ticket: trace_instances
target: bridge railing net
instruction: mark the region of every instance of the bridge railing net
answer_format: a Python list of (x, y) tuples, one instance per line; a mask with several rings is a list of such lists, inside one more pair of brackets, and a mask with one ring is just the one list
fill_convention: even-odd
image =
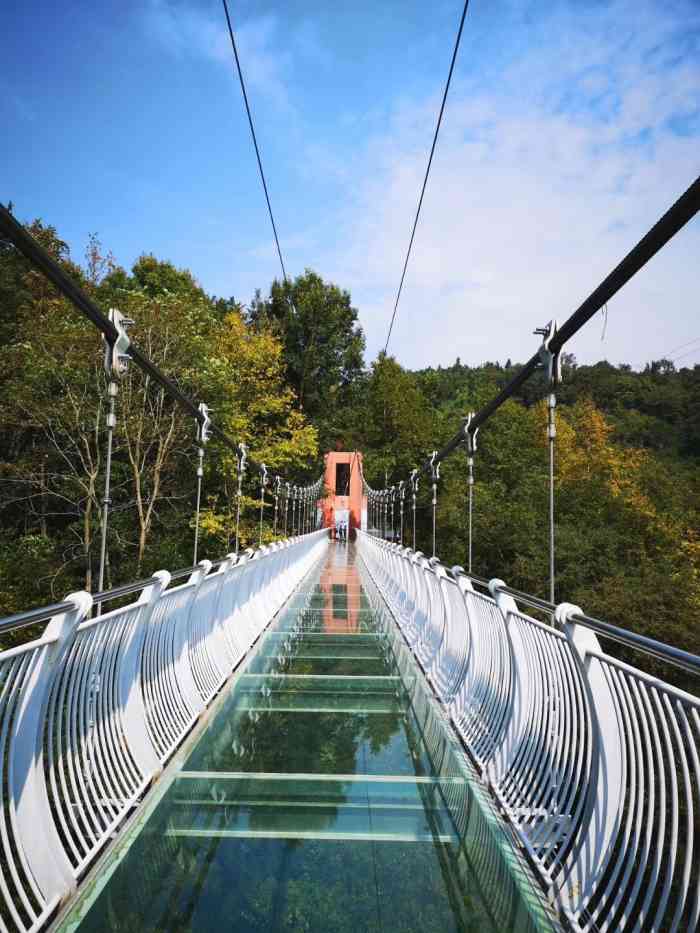
[(318, 531), (237, 556), (229, 555), (213, 573), (211, 563), (203, 560), (186, 581), (167, 590), (171, 574), (160, 570), (145, 587), (136, 602), (89, 619), (93, 597), (81, 591), (66, 598), (72, 608), (50, 619), (42, 637), (0, 654), (0, 932), (23, 933), (40, 929), (64, 900), (192, 728), (196, 720), (327, 545), (327, 531)]
[(567, 619), (575, 607), (559, 606), (551, 626), (522, 613), (513, 598), (492, 585), (495, 598), (475, 592), (468, 576), (410, 550), (360, 532), (359, 549), (365, 565), (388, 606), (504, 817), (513, 826), (553, 903), (574, 929), (610, 931), (691, 931), (697, 929), (700, 912), (698, 853), (700, 801), (700, 699), (604, 653), (595, 633)]

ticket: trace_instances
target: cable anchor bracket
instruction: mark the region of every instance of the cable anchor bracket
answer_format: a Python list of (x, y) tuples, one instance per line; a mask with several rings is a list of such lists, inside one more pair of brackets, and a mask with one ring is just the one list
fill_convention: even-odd
[(429, 463), (431, 472), (431, 479), (433, 487), (435, 488), (440, 477), (440, 461), (437, 460), (438, 450), (433, 450)]
[(105, 352), (104, 365), (106, 373), (111, 381), (122, 376), (127, 372), (130, 356), (128, 351), (130, 346), (130, 339), (127, 332), (127, 328), (134, 324), (134, 320), (126, 317), (117, 309), (111, 307), (108, 312), (108, 319), (117, 332), (116, 338), (111, 341), (106, 337), (102, 337), (105, 343)]
[(538, 352), (542, 366), (545, 372), (550, 391), (554, 390), (561, 380), (560, 351), (552, 351), (550, 348), (551, 341), (556, 334), (558, 329), (557, 320), (553, 320), (543, 327), (535, 329), (534, 334), (542, 336), (543, 340)]
[(208, 442), (211, 436), (211, 419), (210, 414), (212, 410), (202, 401), (198, 407), (200, 417), (196, 418), (197, 441), (203, 446)]

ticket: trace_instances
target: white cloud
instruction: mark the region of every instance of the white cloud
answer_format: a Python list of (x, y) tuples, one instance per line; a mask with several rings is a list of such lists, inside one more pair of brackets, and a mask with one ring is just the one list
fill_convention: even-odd
[[(699, 173), (698, 137), (672, 132), (669, 122), (686, 120), (698, 106), (700, 75), (698, 60), (678, 50), (679, 29), (700, 28), (700, 10), (691, 23), (680, 18), (682, 10), (621, 0), (602, 10), (600, 18), (576, 17), (577, 5), (547, 24), (548, 49), (537, 44), (513, 62), (502, 82), (492, 87), (466, 80), (452, 90), (390, 348), (404, 364), (414, 367), (462, 360), (527, 359), (537, 346), (531, 330), (553, 317), (564, 320)], [(337, 237), (338, 248), (318, 250), (318, 268), (351, 287), (373, 354), (383, 346), (425, 163), (438, 100), (402, 102), (385, 133), (370, 142), (356, 164)], [(697, 219), (610, 302), (606, 342), (600, 343), (601, 328), (592, 323), (566, 347), (583, 360), (606, 358), (638, 364), (700, 334), (700, 226)]]
[[(206, 59), (230, 70), (234, 65), (229, 36), (223, 12), (218, 16), (190, 3), (171, 0), (149, 0), (141, 13), (145, 32), (174, 55)], [(291, 53), (280, 48), (277, 42), (279, 25), (275, 16), (267, 15), (240, 23), (233, 20), (234, 33), (247, 85), (280, 107), (288, 107), (287, 77), (292, 65)], [(310, 44), (310, 37), (304, 32), (303, 39), (306, 44)]]

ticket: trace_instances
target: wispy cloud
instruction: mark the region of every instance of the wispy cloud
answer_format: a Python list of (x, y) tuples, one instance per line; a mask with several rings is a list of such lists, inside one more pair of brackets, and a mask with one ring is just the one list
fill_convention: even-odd
[[(696, 176), (699, 168), (697, 122), (700, 82), (700, 7), (619, 0), (609, 4), (563, 4), (534, 30), (530, 46), (515, 55), (496, 82), (469, 73), (454, 88), (431, 179), (391, 347), (405, 363), (413, 366), (462, 359), (526, 358), (534, 348), (533, 328), (554, 316), (563, 320)], [(382, 347), (422, 175), (437, 102), (434, 98), (404, 103), (394, 113), (387, 131), (367, 143), (363, 159), (356, 159), (357, 205), (347, 210), (338, 237), (344, 248), (325, 252), (320, 263), (350, 285), (360, 304), (371, 351)], [(696, 221), (610, 304), (610, 323), (603, 347), (597, 329), (589, 329), (572, 347), (580, 356), (640, 362), (663, 350), (669, 339), (697, 336), (700, 229)]]
[[(266, 14), (239, 22), (234, 19), (233, 25), (247, 85), (278, 107), (288, 110), (292, 109), (288, 88), (298, 62), (311, 63), (324, 70), (332, 64), (330, 54), (321, 41), (312, 20), (302, 20), (291, 29), (276, 15)], [(207, 60), (230, 70), (233, 66), (231, 46), (223, 12), (218, 6), (215, 11), (197, 5), (191, 0), (148, 0), (141, 14), (142, 26), (146, 33), (173, 55)]]
[[(230, 41), (223, 13), (218, 18), (208, 9), (175, 0), (149, 0), (142, 12), (142, 24), (146, 33), (173, 55), (203, 59), (230, 69), (233, 65)], [(237, 43), (247, 83), (253, 89), (278, 105), (288, 106), (287, 78), (291, 67), (291, 55), (279, 47), (278, 39), (279, 23), (274, 16), (268, 15), (239, 24), (234, 23)]]

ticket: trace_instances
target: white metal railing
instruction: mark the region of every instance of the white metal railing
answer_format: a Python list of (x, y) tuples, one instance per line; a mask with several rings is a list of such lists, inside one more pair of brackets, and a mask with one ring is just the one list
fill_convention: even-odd
[(167, 589), (171, 574), (161, 570), (146, 584), (136, 602), (90, 619), (93, 599), (86, 591), (70, 594), (52, 617), (41, 637), (0, 654), (0, 932), (23, 933), (40, 929), (60, 902), (74, 889), (82, 874), (134, 806), (242, 658), (327, 545), (328, 532), (319, 531), (236, 556), (230, 555), (213, 571), (210, 561), (202, 561), (185, 582)]
[(490, 581), (491, 597), (474, 591), (471, 579), (457, 568), (448, 571), (438, 560), (359, 532), (357, 541), (363, 562), (507, 820), (511, 823), (559, 911), (575, 929), (609, 931), (696, 931), (700, 905), (697, 850), (700, 831), (700, 699), (604, 653), (593, 630), (573, 620), (583, 618), (580, 608), (564, 603), (556, 608), (553, 626), (523, 614), (501, 580)]

